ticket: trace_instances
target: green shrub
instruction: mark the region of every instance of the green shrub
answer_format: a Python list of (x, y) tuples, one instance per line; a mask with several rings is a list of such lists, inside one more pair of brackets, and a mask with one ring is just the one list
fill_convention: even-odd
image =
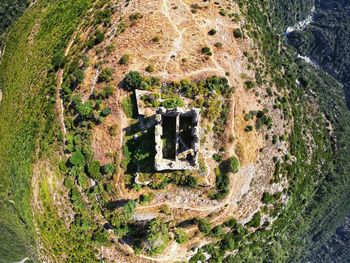
[(79, 150), (78, 150), (74, 152), (70, 158), (70, 163), (75, 166), (84, 166), (85, 162), (85, 157), (81, 151)]
[(130, 59), (131, 58), (130, 54), (125, 54), (120, 58), (119, 63), (121, 65), (129, 65)]
[(93, 235), (93, 241), (94, 241), (99, 245), (105, 245), (107, 244), (109, 239), (108, 237), (108, 233), (103, 229), (96, 229)]
[(156, 37), (153, 37), (152, 41), (155, 43), (159, 43), (160, 41), (160, 37), (158, 36), (154, 36)]
[(212, 154), (214, 155), (212, 156), (215, 161), (217, 162), (221, 162), (222, 160), (222, 155), (217, 153), (214, 153), (216, 154)]
[(106, 165), (102, 166), (102, 172), (103, 174), (112, 175), (114, 173), (115, 169), (115, 165), (111, 164), (104, 164)]
[(249, 125), (247, 126), (246, 126), (244, 130), (245, 132), (249, 132), (253, 131), (253, 126)]
[(211, 36), (212, 36), (216, 34), (217, 33), (216, 29), (212, 29), (207, 33)]
[(139, 199), (140, 200), (140, 204), (143, 205), (147, 204), (148, 203), (152, 201), (150, 200), (152, 200), (154, 196), (153, 193), (148, 193), (150, 194), (142, 194)]
[(247, 224), (248, 227), (252, 227), (256, 228), (260, 226), (261, 216), (261, 214), (262, 213), (258, 212), (254, 214), (252, 218)]
[(262, 198), (263, 199), (261, 199), (264, 204), (270, 204), (274, 202), (275, 200), (274, 196), (267, 192), (264, 192)]
[(209, 233), (211, 229), (211, 225), (208, 219), (205, 218), (203, 219), (198, 220), (198, 228), (201, 232), (205, 234), (209, 234)]
[(111, 22), (112, 14), (111, 10), (107, 9), (103, 10), (102, 10), (98, 12), (97, 12), (94, 23), (97, 24), (102, 24), (100, 23), (109, 24)]
[(175, 241), (180, 244), (185, 244), (188, 240), (188, 236), (186, 232), (184, 230), (180, 229), (176, 229), (175, 232)]
[(102, 117), (105, 117), (111, 114), (111, 110), (108, 106), (107, 108), (103, 109), (100, 114)]
[(155, 71), (155, 67), (152, 65), (148, 65), (145, 69), (145, 71), (149, 73), (153, 73)]
[(94, 179), (98, 180), (101, 176), (101, 171), (100, 171), (101, 169), (99, 161), (95, 160), (91, 162), (88, 165), (88, 172), (91, 178), (92, 177)]
[(127, 96), (129, 97), (126, 97), (122, 100), (121, 105), (123, 109), (124, 112), (128, 118), (133, 118), (135, 115), (135, 111), (136, 111), (135, 107), (134, 98), (131, 96)]
[(165, 100), (160, 104), (164, 107), (168, 109), (174, 108), (177, 107), (183, 107), (184, 105), (184, 104), (183, 100), (179, 97), (172, 97), (174, 98), (170, 98)]
[(242, 33), (241, 29), (237, 28), (233, 30), (233, 34), (235, 38), (242, 38), (243, 37), (243, 33)]
[(201, 49), (201, 53), (205, 55), (210, 56), (212, 55), (211, 49), (208, 47), (204, 47)]
[(239, 160), (234, 156), (229, 159), (230, 168), (230, 172), (235, 173), (237, 173), (239, 169), (240, 163), (239, 165)]
[(227, 11), (225, 9), (221, 8), (219, 11), (219, 14), (222, 16), (226, 16), (227, 15)]
[(159, 107), (160, 103), (160, 97), (161, 97), (159, 93), (150, 93), (152, 94), (145, 95), (141, 97), (141, 99), (145, 104), (148, 107), (155, 107), (153, 108)]
[(166, 247), (169, 243), (170, 239), (169, 233), (169, 229), (168, 225), (164, 223), (159, 219), (157, 218), (158, 219), (153, 219), (148, 226), (147, 233), (147, 247), (146, 249), (147, 253), (153, 256), (162, 253)]
[(76, 109), (79, 115), (84, 118), (87, 119), (92, 117), (93, 109), (93, 105), (91, 101), (87, 101), (89, 102), (83, 103), (81, 102), (76, 105)]
[(216, 42), (214, 45), (216, 48), (221, 49), (223, 46), (222, 42)]
[(142, 84), (143, 78), (141, 74), (139, 72), (135, 71), (129, 71), (131, 72), (127, 73), (124, 79), (123, 83), (125, 88), (128, 90), (140, 89)]
[(112, 80), (113, 74), (113, 68), (104, 68), (100, 73), (98, 77), (98, 81), (101, 82), (110, 82)]
[(132, 14), (129, 16), (130, 21), (135, 21), (142, 18), (143, 17), (141, 13), (137, 12)]
[(248, 80), (244, 82), (245, 86), (247, 89), (251, 89), (254, 88), (254, 82), (249, 80)]

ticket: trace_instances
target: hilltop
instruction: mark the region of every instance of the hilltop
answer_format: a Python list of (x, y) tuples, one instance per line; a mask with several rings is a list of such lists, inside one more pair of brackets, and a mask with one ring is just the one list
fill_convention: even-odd
[[(318, 238), (323, 239), (320, 226), (330, 226), (346, 208), (340, 205), (330, 209), (330, 205), (346, 198), (348, 177), (346, 160), (349, 130), (345, 124), (349, 117), (341, 86), (327, 75), (303, 62), (289, 46), (277, 25), (294, 22), (310, 5), (305, 3), (292, 8), (296, 14), (282, 12), (284, 5), (254, 1), (144, 0), (53, 1), (39, 0), (32, 4), (9, 32), (1, 67), (0, 85), (4, 98), (0, 106), (1, 131), (0, 146), (1, 204), (11, 222), (6, 228), (8, 233), (14, 232), (23, 250), (6, 257), (18, 260), (27, 256), (34, 260), (49, 262), (97, 262), (101, 260), (130, 262), (223, 261), (231, 262), (299, 260)], [(14, 241), (6, 234), (6, 240)]]

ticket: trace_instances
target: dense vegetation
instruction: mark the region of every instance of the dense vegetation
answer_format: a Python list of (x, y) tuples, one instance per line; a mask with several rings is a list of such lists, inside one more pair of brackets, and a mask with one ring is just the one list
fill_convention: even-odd
[[(3, 100), (0, 105), (0, 165), (1, 183), (0, 187), (1, 223), (1, 242), (2, 246), (0, 258), (6, 261), (17, 261), (26, 256), (34, 257), (34, 232), (30, 196), (30, 185), (34, 161), (43, 152), (50, 152), (55, 148), (52, 144), (56, 140), (58, 129), (54, 110), (55, 94), (55, 75), (51, 70), (51, 61), (53, 53), (66, 45), (77, 23), (90, 5), (90, 1), (86, 0), (74, 1), (60, 0), (62, 1), (40, 1), (23, 15), (9, 33), (6, 43), (6, 50), (1, 63), (0, 87), (3, 92)], [(37, 31), (32, 31), (40, 20), (41, 24)], [(42, 148), (35, 154), (35, 146)]]
[[(284, 91), (284, 96), (277, 96), (275, 107), (283, 109), (286, 118), (294, 117), (294, 129), (289, 139), (291, 154), (297, 160), (290, 163), (290, 156), (286, 155), (282, 163), (276, 161), (276, 168), (278, 176), (286, 176), (291, 183), (289, 188), (283, 192), (289, 196), (288, 204), (284, 207), (277, 202), (281, 195), (272, 196), (265, 192), (262, 200), (266, 205), (245, 225), (250, 228), (242, 230), (242, 226), (235, 224), (218, 237), (218, 241), (201, 248), (191, 261), (202, 260), (205, 252), (210, 254), (213, 262), (222, 260), (226, 251), (238, 249), (238, 253), (225, 258), (226, 262), (299, 262), (309, 249), (319, 247), (341, 221), (349, 210), (349, 203), (343, 201), (349, 199), (349, 192), (350, 169), (346, 159), (349, 155), (349, 143), (350, 131), (349, 124), (350, 116), (345, 104), (344, 95), (339, 84), (324, 73), (311, 67), (296, 57), (291, 48), (279, 54), (278, 49), (279, 42), (275, 37), (275, 32), (267, 25), (272, 24), (279, 30), (292, 14), (288, 14), (286, 18), (283, 13), (272, 13), (269, 24), (265, 15), (269, 7), (274, 6), (275, 11), (282, 9), (287, 5), (291, 8), (296, 2), (279, 4), (272, 1), (267, 5), (252, 1), (248, 3), (240, 1), (241, 10), (245, 11), (250, 24), (246, 28), (248, 34), (255, 39), (266, 60), (265, 73), (259, 77), (272, 76), (273, 80), (279, 91)], [(326, 122), (321, 114), (312, 113), (309, 102), (311, 97), (315, 98), (331, 125)], [(306, 132), (311, 134), (312, 138), (313, 151), (309, 161), (304, 158), (308, 155), (307, 148), (309, 143), (304, 136)], [(268, 224), (261, 224), (262, 215), (267, 213), (277, 220), (267, 229)], [(330, 133), (329, 125), (335, 129), (335, 134)], [(276, 141), (282, 138), (272, 138)], [(251, 231), (257, 228), (261, 231)], [(285, 68), (281, 73), (280, 68)], [(273, 210), (270, 210), (272, 204)]]
[(1, 49), (4, 40), (5, 34), (5, 33), (10, 25), (23, 13), (26, 7), (26, 5), (28, 1), (26, 0), (2, 0), (0, 3), (0, 18), (1, 16), (0, 23), (0, 47)]
[(303, 31), (295, 31), (288, 35), (289, 42), (297, 48), (298, 52), (302, 55), (310, 57), (314, 61), (323, 69), (343, 84), (347, 99), (348, 106), (350, 109), (350, 79), (349, 75), (350, 59), (350, 49), (349, 45), (350, 35), (350, 5), (349, 1), (330, 0), (316, 0), (316, 9), (313, 20), (314, 22)]

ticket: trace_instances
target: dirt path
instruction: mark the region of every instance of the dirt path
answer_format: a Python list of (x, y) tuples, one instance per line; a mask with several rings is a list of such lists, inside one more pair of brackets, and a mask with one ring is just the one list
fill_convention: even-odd
[[(66, 128), (64, 120), (64, 105), (61, 92), (61, 88), (63, 80), (64, 71), (63, 69), (59, 69), (57, 73), (56, 92), (56, 109), (60, 126), (61, 131), (63, 138), (63, 142), (65, 145), (66, 141)], [(64, 52), (64, 56), (67, 56), (74, 42), (75, 36), (76, 38), (76, 33), (74, 33), (66, 48)]]

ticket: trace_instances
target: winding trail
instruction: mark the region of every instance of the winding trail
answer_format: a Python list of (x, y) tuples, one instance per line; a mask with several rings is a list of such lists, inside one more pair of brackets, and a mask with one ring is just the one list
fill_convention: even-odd
[[(61, 132), (63, 137), (63, 142), (65, 145), (66, 141), (66, 128), (64, 120), (64, 105), (61, 92), (61, 89), (63, 81), (64, 70), (60, 68), (57, 73), (56, 92), (56, 103), (55, 103), (59, 121), (60, 127)], [(75, 32), (72, 37), (67, 46), (64, 52), (64, 56), (67, 56), (74, 42), (74, 40), (76, 36), (76, 32)]]

